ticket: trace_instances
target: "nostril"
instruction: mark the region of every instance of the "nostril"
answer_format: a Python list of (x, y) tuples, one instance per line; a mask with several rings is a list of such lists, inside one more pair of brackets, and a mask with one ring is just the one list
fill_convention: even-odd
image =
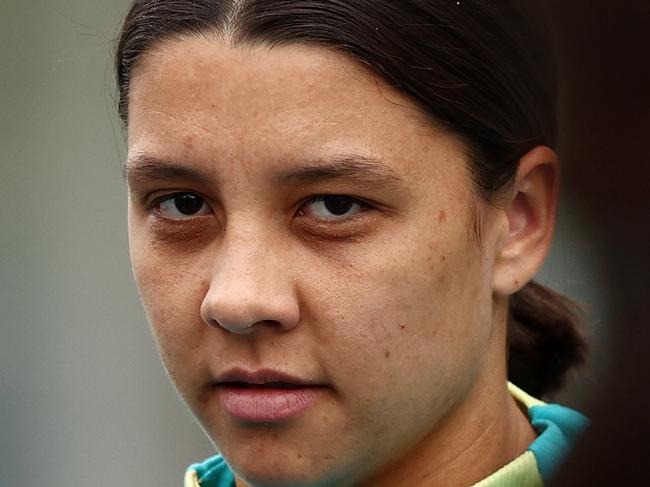
[(266, 327), (281, 331), (285, 328), (282, 323), (276, 320), (263, 320), (244, 325), (245, 324), (240, 324), (221, 322), (214, 318), (212, 318), (206, 321), (209, 326), (220, 329), (229, 334), (242, 335), (250, 333), (260, 327)]
[(211, 318), (206, 322), (209, 326), (223, 331), (227, 334), (236, 334), (236, 335), (249, 333), (248, 332), (253, 325), (243, 325), (224, 321), (220, 321), (215, 318)]
[(211, 326), (223, 330), (229, 334), (242, 335), (248, 334), (255, 330), (255, 325), (258, 323), (253, 320), (240, 319), (238, 320), (234, 319), (228, 320), (215, 318), (211, 318), (206, 322)]

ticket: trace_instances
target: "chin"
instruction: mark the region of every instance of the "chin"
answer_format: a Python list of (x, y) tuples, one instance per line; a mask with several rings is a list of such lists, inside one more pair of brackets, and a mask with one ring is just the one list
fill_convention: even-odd
[(307, 454), (300, 448), (284, 446), (277, 444), (272, 446), (266, 441), (264, 445), (258, 445), (250, 449), (240, 443), (233, 452), (227, 448), (220, 451), (238, 478), (242, 480), (250, 487), (342, 487), (348, 483), (344, 479), (349, 479), (349, 475), (341, 474), (344, 469), (334, 463), (335, 459), (330, 452), (314, 452)]
[(325, 479), (324, 472), (314, 471), (310, 469), (305, 469), (299, 465), (293, 465), (289, 463), (285, 463), (281, 465), (277, 464), (253, 465), (248, 464), (240, 467), (236, 465), (231, 465), (237, 476), (246, 483), (249, 487), (310, 487), (341, 486), (342, 484), (332, 479)]

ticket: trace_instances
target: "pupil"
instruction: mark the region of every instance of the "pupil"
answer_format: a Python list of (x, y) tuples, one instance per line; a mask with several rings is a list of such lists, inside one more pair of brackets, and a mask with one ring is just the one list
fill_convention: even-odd
[(174, 203), (179, 212), (185, 215), (192, 215), (198, 212), (202, 208), (203, 204), (203, 200), (196, 195), (192, 194), (185, 194), (174, 197)]
[(333, 214), (338, 216), (343, 215), (349, 211), (352, 207), (354, 203), (353, 199), (345, 196), (325, 196), (323, 201), (327, 210)]

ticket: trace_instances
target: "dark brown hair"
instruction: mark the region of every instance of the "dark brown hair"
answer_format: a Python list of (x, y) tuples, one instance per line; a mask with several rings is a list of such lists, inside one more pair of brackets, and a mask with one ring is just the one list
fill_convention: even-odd
[[(462, 139), (467, 150), (469, 166), (476, 189), (487, 200), (514, 178), (520, 157), (537, 145), (555, 146), (556, 137), (553, 83), (547, 61), (550, 57), (543, 50), (526, 19), (507, 1), (477, 0), (238, 0), (136, 0), (124, 22), (116, 54), (116, 72), (119, 91), (119, 112), (124, 124), (128, 123), (128, 100), (131, 75), (140, 58), (160, 42), (182, 35), (221, 35), (236, 43), (280, 45), (290, 43), (309, 43), (335, 49), (351, 55), (368, 66), (396, 88), (409, 95), (426, 114)], [(532, 394), (541, 395), (560, 388), (568, 371), (585, 361), (587, 346), (581, 331), (579, 313), (573, 302), (532, 281), (511, 298), (508, 330), (509, 378)]]

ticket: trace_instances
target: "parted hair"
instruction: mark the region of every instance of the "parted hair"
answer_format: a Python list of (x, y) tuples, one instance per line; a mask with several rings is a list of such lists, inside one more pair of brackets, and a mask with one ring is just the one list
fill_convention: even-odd
[[(500, 0), (135, 0), (123, 24), (116, 51), (115, 64), (119, 94), (118, 111), (124, 124), (128, 124), (128, 104), (131, 75), (141, 57), (161, 42), (185, 35), (219, 35), (234, 43), (280, 45), (292, 43), (306, 43), (334, 49), (352, 56), (367, 66), (392, 86), (408, 95), (432, 121), (459, 137), (465, 148), (475, 191), (489, 201), (514, 178), (521, 156), (537, 145), (556, 147), (555, 83), (549, 47), (544, 43), (536, 30), (510, 1)], [(585, 362), (588, 348), (582, 329), (582, 312), (571, 300), (537, 282), (530, 282), (509, 299), (508, 346), (508, 378), (537, 397), (560, 390), (568, 373)]]

